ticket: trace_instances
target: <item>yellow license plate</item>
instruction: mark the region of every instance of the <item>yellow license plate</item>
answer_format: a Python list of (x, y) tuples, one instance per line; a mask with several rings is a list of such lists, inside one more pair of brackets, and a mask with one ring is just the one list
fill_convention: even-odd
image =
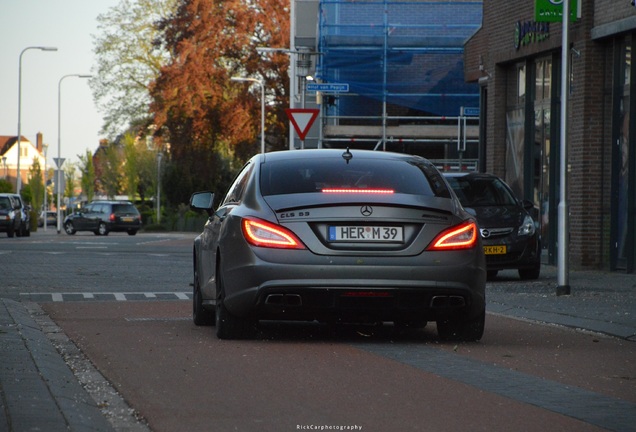
[(498, 255), (505, 254), (507, 253), (507, 249), (506, 245), (498, 245), (496, 246), (484, 246), (484, 253), (487, 255)]

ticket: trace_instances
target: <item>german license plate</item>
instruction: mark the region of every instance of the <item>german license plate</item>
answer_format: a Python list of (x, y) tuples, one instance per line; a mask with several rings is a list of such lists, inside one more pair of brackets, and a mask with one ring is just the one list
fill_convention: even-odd
[(328, 240), (332, 242), (394, 242), (396, 243), (403, 242), (403, 227), (389, 226), (329, 226), (328, 233)]
[(132, 217), (121, 217), (121, 220), (124, 222), (131, 222), (135, 219)]
[(483, 247), (485, 255), (498, 255), (505, 254), (507, 253), (507, 249), (506, 245), (497, 245), (495, 246), (485, 246)]

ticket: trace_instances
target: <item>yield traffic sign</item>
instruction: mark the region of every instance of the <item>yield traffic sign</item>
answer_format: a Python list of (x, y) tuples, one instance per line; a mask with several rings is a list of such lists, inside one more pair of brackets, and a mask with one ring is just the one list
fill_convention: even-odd
[(286, 113), (298, 135), (301, 140), (304, 140), (312, 125), (319, 113), (319, 109), (289, 108), (285, 109)]

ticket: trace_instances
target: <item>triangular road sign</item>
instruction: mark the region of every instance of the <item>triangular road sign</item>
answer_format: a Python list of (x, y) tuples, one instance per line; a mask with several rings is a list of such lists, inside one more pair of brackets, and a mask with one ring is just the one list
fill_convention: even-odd
[(298, 135), (301, 140), (304, 140), (312, 125), (319, 113), (319, 109), (286, 108), (287, 115)]

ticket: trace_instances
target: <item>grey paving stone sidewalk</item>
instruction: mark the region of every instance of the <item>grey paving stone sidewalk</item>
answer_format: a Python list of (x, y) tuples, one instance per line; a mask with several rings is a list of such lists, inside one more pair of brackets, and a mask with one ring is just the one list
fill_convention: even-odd
[(87, 431), (108, 432), (115, 430), (102, 414), (94, 401), (83, 388), (50, 341), (22, 304), (11, 300), (0, 299), (0, 379), (0, 430), (12, 432), (38, 430), (45, 430), (49, 432)]

